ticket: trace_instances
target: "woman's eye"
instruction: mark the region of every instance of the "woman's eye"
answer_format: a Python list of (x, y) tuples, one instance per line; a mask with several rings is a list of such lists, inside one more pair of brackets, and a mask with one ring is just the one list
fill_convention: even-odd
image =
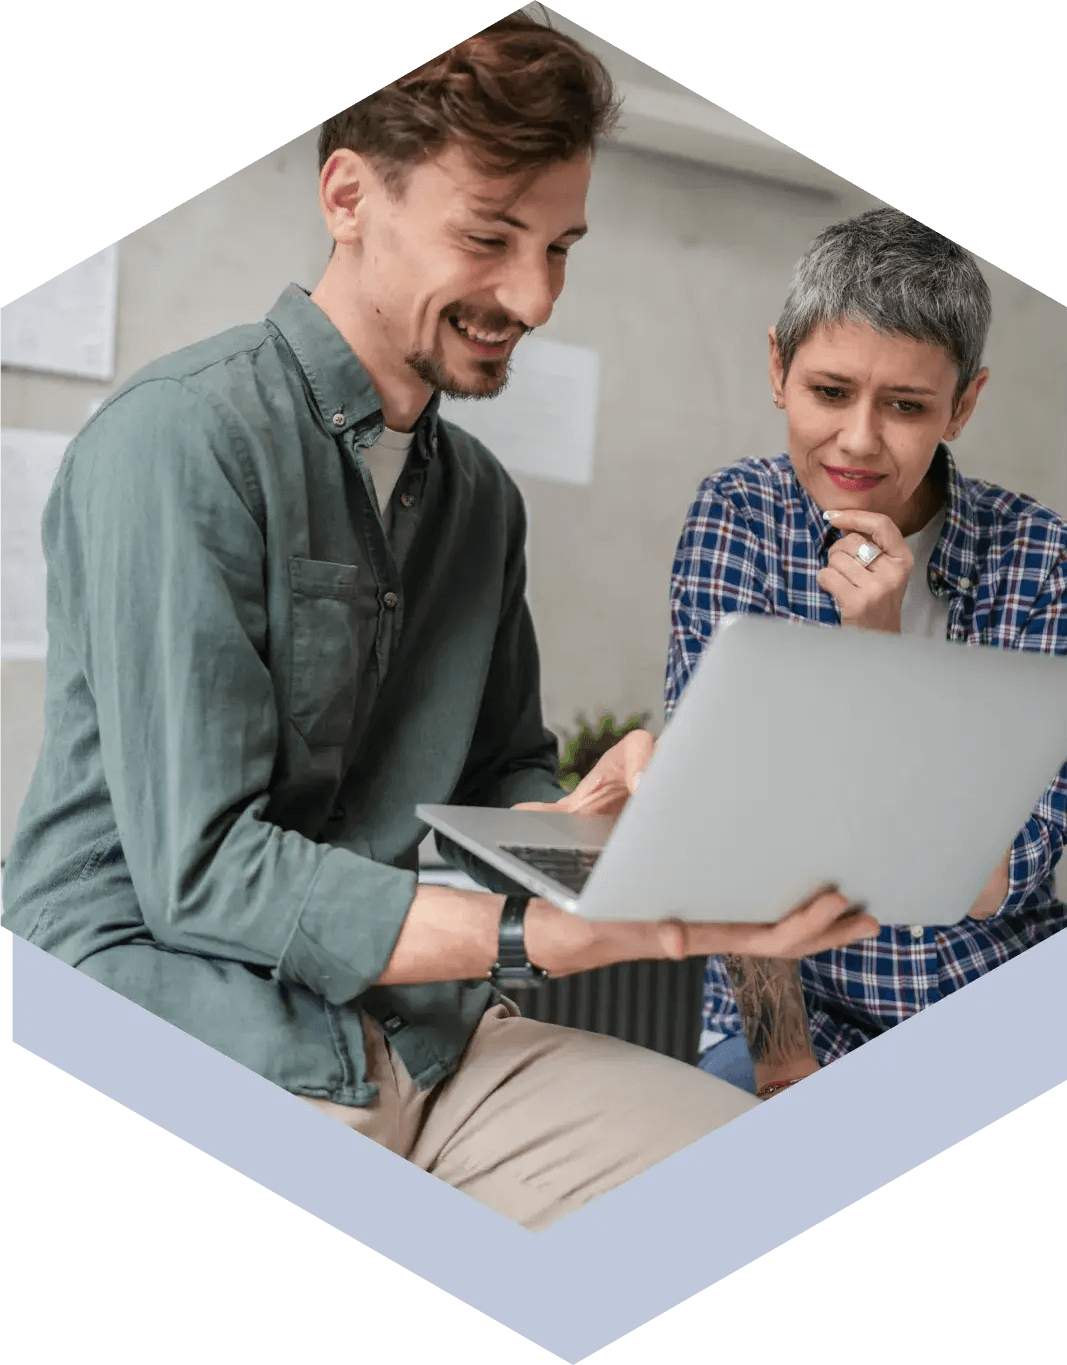
[(506, 244), (500, 239), (494, 239), (471, 236), (469, 240), (478, 245), (487, 248), (497, 248), (502, 247)]
[(923, 405), (907, 400), (896, 400), (895, 405), (898, 411), (906, 415), (923, 411)]
[(833, 386), (815, 386), (815, 392), (828, 399), (833, 400), (837, 400), (844, 396), (844, 392), (841, 388)]

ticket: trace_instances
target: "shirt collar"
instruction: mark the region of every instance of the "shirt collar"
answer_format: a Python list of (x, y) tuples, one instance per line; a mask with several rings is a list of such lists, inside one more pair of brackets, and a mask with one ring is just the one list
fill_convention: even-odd
[[(977, 583), (975, 512), (967, 481), (962, 478), (947, 446), (939, 442), (931, 466), (931, 471), (944, 490), (945, 519), (941, 534), (930, 560), (930, 573), (952, 591), (964, 591)], [(790, 460), (787, 469), (794, 497), (803, 509), (803, 516), (814, 544), (825, 551), (839, 533), (825, 521), (821, 510), (796, 476)]]
[(798, 479), (790, 458), (785, 455), (787, 477), (791, 485), (792, 498), (801, 505), (804, 521), (807, 526), (813, 544), (823, 551), (827, 551), (829, 544), (840, 534), (824, 518), (823, 513), (814, 500)]
[[(268, 314), (268, 320), (280, 333), (292, 351), (303, 373), (315, 408), (325, 429), (335, 437), (354, 430), (373, 441), (384, 425), (380, 398), (367, 372), (350, 346), (324, 312), (301, 286), (290, 283)], [(425, 460), (437, 453), (439, 394), (435, 392), (416, 422), (414, 448)]]
[(945, 492), (945, 519), (940, 538), (931, 557), (929, 567), (930, 575), (953, 591), (959, 592), (974, 588), (978, 581), (976, 511), (967, 480), (962, 478), (946, 444), (940, 443), (935, 454), (933, 468), (936, 476), (940, 476)]

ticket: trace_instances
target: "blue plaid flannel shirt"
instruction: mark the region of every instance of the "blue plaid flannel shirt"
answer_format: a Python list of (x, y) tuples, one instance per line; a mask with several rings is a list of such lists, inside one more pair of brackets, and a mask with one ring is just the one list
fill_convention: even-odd
[[(949, 928), (883, 927), (878, 938), (803, 960), (800, 966), (816, 1057), (823, 1066), (1067, 925), (1067, 907), (1056, 899), (1052, 874), (1067, 836), (1067, 763), (1013, 844), (1008, 895), (998, 912), (985, 921), (969, 919)], [(837, 532), (827, 527), (816, 504), (797, 480), (787, 455), (767, 460), (750, 459), (726, 468), (702, 482), (684, 525), (671, 575), (671, 634), (664, 706), (669, 718), (718, 620), (731, 611), (763, 614), (840, 625), (837, 603), (815, 581)], [(961, 477), (945, 445), (940, 445), (934, 460), (946, 486), (947, 518), (927, 569), (931, 590), (950, 599), (947, 635), (953, 641), (1067, 654), (1067, 521), (1031, 499), (980, 480)], [(721, 958), (708, 960), (703, 1003), (704, 1032), (735, 1035), (741, 1032), (740, 1018)]]

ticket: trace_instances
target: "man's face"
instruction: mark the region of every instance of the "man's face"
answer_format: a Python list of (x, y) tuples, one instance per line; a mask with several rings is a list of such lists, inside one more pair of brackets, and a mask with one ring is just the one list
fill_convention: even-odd
[(563, 287), (568, 249), (586, 232), (585, 205), (591, 166), (588, 155), (515, 177), (493, 178), (475, 169), (459, 147), (454, 145), (435, 159), (408, 169), (400, 194), (391, 195), (377, 175), (365, 180), (359, 215), (359, 284), (362, 314), (373, 323), (386, 347), (431, 387), (457, 397), (489, 397), (505, 387), (512, 350), (525, 332), (546, 322)]
[(903, 526), (923, 497), (922, 485), (939, 441), (964, 425), (982, 384), (976, 379), (954, 414), (954, 396), (959, 374), (953, 361), (941, 347), (909, 338), (881, 334), (866, 323), (847, 321), (818, 328), (798, 347), (784, 385), (772, 335), (771, 381), (783, 398), (788, 424), (790, 457), (799, 480), (822, 509), (879, 511)]

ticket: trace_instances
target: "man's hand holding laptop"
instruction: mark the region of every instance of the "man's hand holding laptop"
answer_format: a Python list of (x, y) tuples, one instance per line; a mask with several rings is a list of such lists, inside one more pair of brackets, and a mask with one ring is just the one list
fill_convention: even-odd
[[(586, 920), (538, 897), (530, 899), (525, 916), (525, 946), (530, 960), (550, 976), (566, 976), (629, 961), (681, 959), (712, 954), (785, 958), (801, 958), (878, 934), (877, 921), (849, 905), (846, 899), (829, 888), (807, 900), (776, 923), (707, 923), (673, 920)], [(392, 956), (378, 984), (390, 985), (485, 977), (497, 955), (499, 923), (505, 897), (443, 886), (420, 885), (401, 929)], [(594, 816), (616, 816), (622, 811), (652, 756), (656, 741), (645, 731), (633, 731), (620, 740), (570, 794), (556, 803), (521, 803), (513, 809), (555, 811)]]
[[(784, 958), (800, 958), (878, 934), (878, 922), (849, 905), (845, 898), (828, 887), (774, 924), (744, 924), (684, 922), (678, 920), (589, 923), (559, 910), (545, 900), (532, 899), (526, 915), (527, 941), (531, 958), (555, 976), (639, 958), (676, 960), (711, 954)], [(570, 795), (555, 803), (522, 803), (514, 809), (559, 811), (583, 815), (619, 815), (652, 757), (655, 741), (646, 730), (631, 731), (609, 750)], [(539, 959), (533, 954), (545, 943)]]

